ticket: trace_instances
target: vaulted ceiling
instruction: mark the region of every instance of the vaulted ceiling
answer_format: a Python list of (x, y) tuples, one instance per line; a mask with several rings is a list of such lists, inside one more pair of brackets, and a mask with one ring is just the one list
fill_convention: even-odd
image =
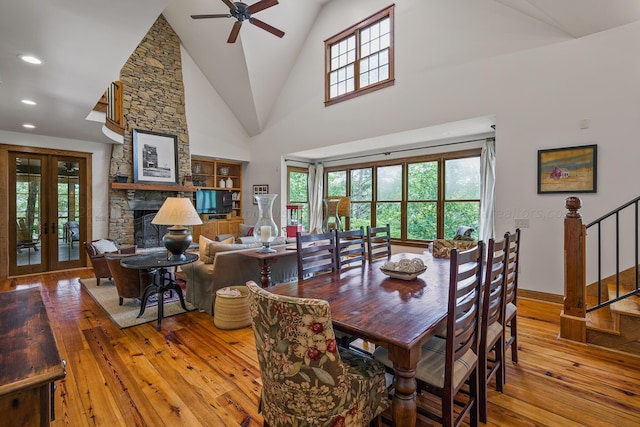
[[(228, 7), (220, 0), (111, 0), (107, 2), (74, 0), (22, 0), (5, 2), (0, 7), (0, 130), (33, 133), (63, 138), (110, 142), (102, 133), (98, 124), (84, 120), (110, 82), (117, 79), (120, 69), (159, 14), (163, 13), (181, 39), (186, 50), (250, 136), (259, 134), (268, 122), (270, 113), (308, 35), (324, 5), (345, 0), (280, 0), (279, 4), (255, 14), (257, 18), (285, 32), (285, 36), (280, 39), (253, 25), (244, 22), (236, 43), (230, 44), (226, 42), (234, 22), (232, 18), (193, 20), (191, 14), (228, 14)], [(578, 38), (640, 19), (640, 0), (486, 0), (497, 2), (563, 31), (570, 37)], [(37, 67), (18, 60), (19, 54), (31, 54), (41, 57), (45, 63)], [(33, 99), (38, 105), (30, 106), (20, 103), (22, 99)], [(23, 123), (33, 123), (36, 129), (24, 130)]]

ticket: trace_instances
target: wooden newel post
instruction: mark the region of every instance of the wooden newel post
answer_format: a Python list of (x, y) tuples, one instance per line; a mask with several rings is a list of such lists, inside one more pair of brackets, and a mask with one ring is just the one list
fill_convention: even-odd
[(582, 222), (581, 216), (578, 210), (583, 206), (580, 198), (573, 196), (566, 199), (565, 206), (568, 211), (565, 216), (564, 225), (564, 307), (561, 314), (560, 337), (581, 342), (586, 342), (586, 280), (585, 245), (586, 229)]

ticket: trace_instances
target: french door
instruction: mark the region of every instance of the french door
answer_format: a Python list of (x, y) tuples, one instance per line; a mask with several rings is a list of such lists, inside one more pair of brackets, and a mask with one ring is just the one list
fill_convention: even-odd
[(86, 214), (87, 198), (85, 189), (87, 180), (86, 166), (86, 158), (69, 155), (60, 155), (10, 151), (8, 155), (9, 177), (9, 186), (8, 190), (10, 243), (9, 258), (9, 275), (18, 275), (80, 267), (84, 265), (84, 252), (81, 247), (86, 238)]

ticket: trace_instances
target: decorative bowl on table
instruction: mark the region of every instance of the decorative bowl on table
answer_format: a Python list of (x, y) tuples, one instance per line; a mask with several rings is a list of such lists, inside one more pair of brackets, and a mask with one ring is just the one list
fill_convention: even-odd
[(397, 262), (391, 261), (385, 262), (380, 268), (381, 272), (393, 278), (404, 280), (414, 280), (427, 269), (421, 258), (415, 258), (411, 259), (403, 259)]

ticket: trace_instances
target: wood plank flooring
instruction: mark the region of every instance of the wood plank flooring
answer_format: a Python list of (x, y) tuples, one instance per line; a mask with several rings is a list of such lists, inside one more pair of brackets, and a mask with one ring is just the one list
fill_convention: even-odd
[[(79, 284), (78, 278), (93, 277), (90, 269), (78, 270), (28, 276), (0, 281), (0, 292), (26, 286), (40, 286), (61, 355), (67, 362), (67, 377), (59, 382), (55, 397), (56, 419), (52, 426), (259, 426), (264, 422), (257, 410), (261, 381), (251, 328), (232, 331), (218, 330), (213, 323), (213, 318), (205, 313), (193, 312), (167, 318), (162, 322), (162, 332), (155, 331), (155, 322), (122, 330), (118, 329)], [(640, 426), (640, 359), (601, 349), (558, 339), (560, 305), (521, 298), (519, 302), (519, 364), (507, 363), (507, 383), (503, 394), (489, 390), (489, 426)], [(418, 426), (430, 426), (429, 421), (419, 418)], [(0, 343), (1, 352), (10, 351)]]

